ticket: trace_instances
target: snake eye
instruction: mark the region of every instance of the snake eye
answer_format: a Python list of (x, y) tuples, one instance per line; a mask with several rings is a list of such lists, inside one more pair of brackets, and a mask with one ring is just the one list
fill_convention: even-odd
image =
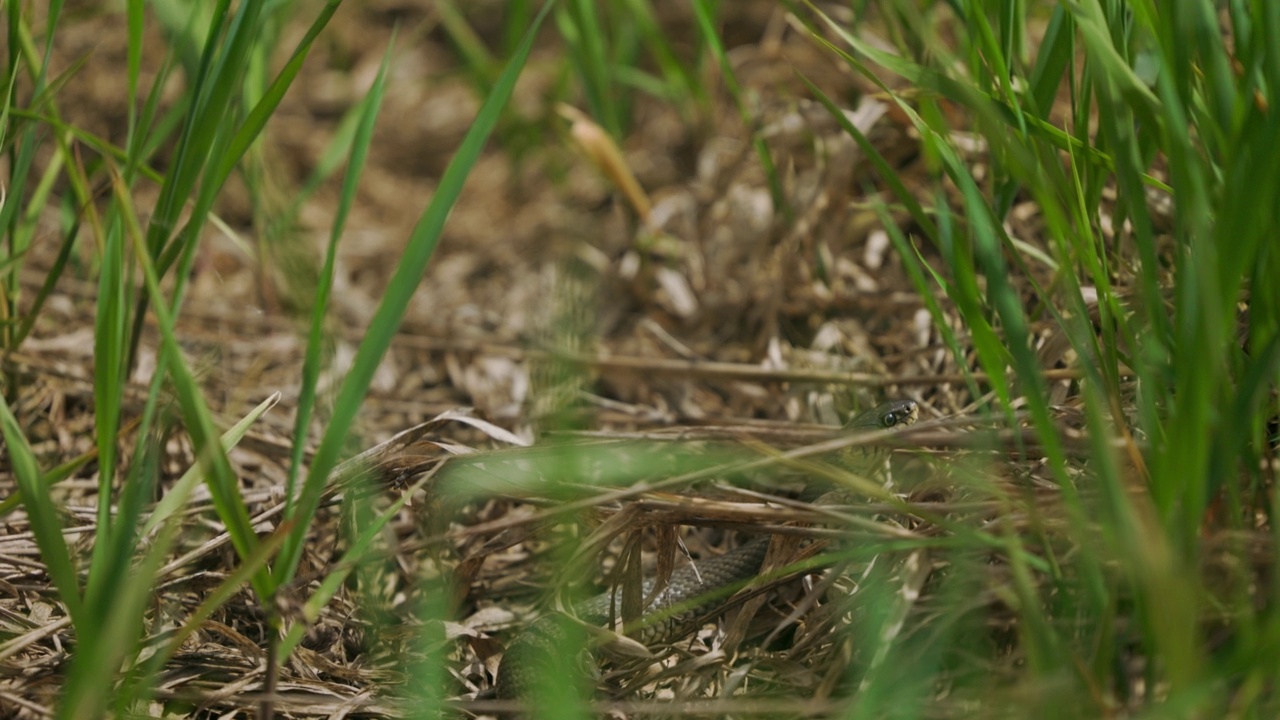
[(898, 413), (894, 410), (889, 412), (885, 413), (881, 420), (882, 427), (887, 429), (893, 427), (898, 424), (899, 420)]

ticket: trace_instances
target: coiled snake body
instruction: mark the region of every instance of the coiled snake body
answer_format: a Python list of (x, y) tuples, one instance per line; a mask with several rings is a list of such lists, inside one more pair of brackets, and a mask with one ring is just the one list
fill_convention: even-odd
[[(684, 566), (672, 573), (665, 588), (645, 606), (643, 613), (647, 618), (664, 617), (658, 622), (643, 622), (637, 638), (646, 644), (675, 640), (690, 630), (695, 621), (708, 615), (727, 599), (729, 588), (758, 574), (771, 539), (766, 535), (751, 540), (727, 553)], [(495, 692), (499, 698), (515, 698), (525, 695), (534, 682), (560, 676), (567, 662), (563, 620), (552, 614), (534, 621), (510, 642), (500, 665)], [(912, 400), (899, 400), (883, 404), (856, 416), (844, 427), (848, 430), (863, 432), (911, 424), (918, 417), (918, 405)], [(574, 605), (574, 615), (588, 625), (606, 625), (610, 620), (615, 600), (613, 593), (606, 592)], [(651, 578), (643, 582), (640, 595), (648, 598), (656, 581)]]

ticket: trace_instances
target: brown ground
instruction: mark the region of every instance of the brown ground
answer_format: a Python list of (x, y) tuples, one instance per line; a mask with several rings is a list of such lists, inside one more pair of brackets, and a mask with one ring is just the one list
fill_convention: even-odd
[[(924, 402), (923, 419), (962, 413), (976, 400), (953, 377), (957, 370), (882, 229), (875, 204), (893, 199), (853, 142), (803, 90), (799, 71), (848, 108), (909, 186), (925, 192), (930, 182), (905, 119), (872, 97), (870, 83), (853, 76), (787, 24), (773, 2), (722, 3), (731, 17), (723, 32), (738, 76), (781, 176), (788, 213), (776, 211), (746, 128), (708, 61), (704, 72), (713, 91), (710, 116), (691, 121), (665, 103), (637, 94), (632, 126), (622, 143), (627, 162), (655, 204), (648, 226), (573, 145), (554, 105), (560, 98), (561, 47), (548, 27), (513, 99), (511, 147), (496, 139), (474, 171), (396, 341), (373, 384), (353, 447), (361, 450), (447, 410), (469, 405), (477, 415), (529, 439), (554, 424), (617, 432), (679, 424), (740, 424), (749, 420), (830, 421), (813, 403), (833, 395), (841, 412), (883, 397), (910, 396)], [(304, 342), (294, 306), (306, 301), (306, 275), (289, 262), (321, 256), (339, 185), (333, 180), (303, 207), (297, 228), (270, 247), (256, 218), (278, 207), (314, 167), (341, 114), (367, 90), (396, 23), (400, 26), (392, 78), (357, 205), (340, 249), (331, 314), (334, 342), (329, 389), (356, 346), (410, 232), (480, 102), (428, 2), (380, 0), (343, 6), (271, 126), (264, 151), (270, 175), (252, 194), (235, 178), (217, 210), (244, 244), (209, 229), (182, 317), (183, 339), (219, 416), (230, 423), (273, 392), (284, 397), (233, 457), (255, 513), (278, 508)], [(354, 711), (383, 715), (402, 686), (409, 645), (395, 629), (413, 615), (426, 538), (442, 526), (419, 503), (398, 515), (372, 612), (367, 595), (341, 592), (281, 674), (279, 711), (303, 715)], [(10, 361), (22, 380), (16, 407), (47, 467), (90, 449), (92, 433), (93, 248), (86, 242), (79, 267), (60, 282), (32, 337)], [(174, 661), (159, 698), (186, 698), (208, 715), (249, 707), (263, 680), (265, 641), (256, 602), (246, 590)], [(59, 35), (58, 63), (90, 58), (59, 96), (67, 120), (119, 142), (124, 125), (122, 17), (85, 11)], [(449, 625), (450, 698), (484, 690), (511, 615), (483, 615), (506, 606), (498, 596), (519, 591), (509, 564), (529, 559), (516, 544), (483, 564), (462, 564), (457, 626)], [(68, 656), (66, 646), (47, 636), (5, 659), (0, 686), (8, 697), (47, 707)], [(227, 549), (209, 547), (167, 574), (162, 614), (174, 621), (226, 571)], [(32, 590), (17, 524), (0, 535), (0, 605), (7, 614), (32, 618), (49, 600)], [(304, 581), (324, 574), (344, 547), (335, 537), (337, 513), (326, 513), (303, 571)], [(473, 503), (448, 522), (456, 529), (526, 511), (510, 502)], [(92, 525), (91, 474), (64, 483), (74, 524)], [(671, 38), (692, 38), (696, 30), (686, 2), (659, 2)], [(449, 422), (429, 437), (490, 448), (484, 435)], [(466, 13), (483, 37), (495, 32), (499, 2), (483, 2)], [(520, 540), (471, 537), (453, 543), (458, 553), (490, 552)], [(49, 261), (38, 243), (23, 279), (32, 293)], [(172, 442), (169, 471), (176, 477), (190, 461), (181, 435)], [(141, 400), (153, 363), (154, 337), (149, 337), (135, 388)], [(577, 373), (544, 352), (558, 347), (585, 359)], [(866, 374), (861, 383), (832, 385), (832, 371)], [(417, 469), (423, 446), (390, 461)], [(193, 528), (188, 550), (217, 535)], [(913, 230), (904, 213), (890, 209), (906, 234)], [(156, 191), (143, 183), (139, 204)]]

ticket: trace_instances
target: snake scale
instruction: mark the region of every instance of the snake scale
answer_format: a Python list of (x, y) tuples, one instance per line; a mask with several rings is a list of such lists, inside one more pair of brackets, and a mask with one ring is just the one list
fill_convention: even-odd
[[(729, 588), (758, 574), (771, 539), (767, 535), (752, 539), (727, 553), (684, 566), (672, 573), (666, 586), (644, 607), (642, 623), (636, 638), (646, 644), (675, 640), (694, 629), (695, 621), (710, 614), (731, 595)], [(510, 642), (500, 663), (495, 691), (498, 698), (509, 699), (525, 696), (534, 683), (552, 678), (562, 678), (565, 666), (573, 659), (566, 657), (564, 621), (552, 613), (533, 622)], [(855, 416), (844, 428), (849, 431), (864, 432), (912, 424), (918, 416), (918, 406), (913, 400), (898, 400), (885, 403)], [(572, 612), (580, 621), (592, 625), (607, 626), (616, 603), (614, 593), (604, 592), (575, 605)], [(643, 581), (640, 596), (648, 599), (657, 580), (651, 578)]]

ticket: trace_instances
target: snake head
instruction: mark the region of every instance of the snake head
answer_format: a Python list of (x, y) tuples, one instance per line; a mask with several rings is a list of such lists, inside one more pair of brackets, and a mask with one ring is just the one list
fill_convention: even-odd
[(919, 405), (913, 400), (908, 399), (889, 402), (882, 405), (877, 408), (879, 416), (879, 427), (886, 429), (914, 424), (919, 416)]
[(916, 401), (909, 399), (889, 401), (855, 416), (846, 424), (845, 429), (862, 430), (888, 429), (913, 424), (919, 418), (919, 406)]

